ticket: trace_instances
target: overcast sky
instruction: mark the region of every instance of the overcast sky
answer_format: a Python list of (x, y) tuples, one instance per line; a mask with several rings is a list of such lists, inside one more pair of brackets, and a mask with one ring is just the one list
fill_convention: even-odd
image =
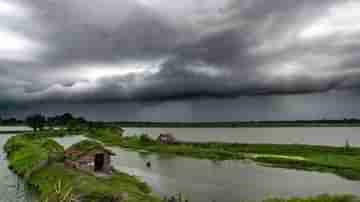
[(186, 0), (179, 1), (157, 0), (0, 0), (0, 109), (4, 115), (15, 115), (20, 116), (39, 111), (48, 113), (75, 112), (95, 119), (144, 120), (188, 120), (303, 119), (359, 116), (360, 111), (355, 108), (360, 84), (360, 2), (356, 0)]

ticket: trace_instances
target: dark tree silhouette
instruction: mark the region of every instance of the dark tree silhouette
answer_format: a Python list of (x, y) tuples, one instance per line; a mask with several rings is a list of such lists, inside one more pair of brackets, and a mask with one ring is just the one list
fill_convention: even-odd
[(40, 114), (34, 114), (36, 115), (32, 115), (26, 118), (26, 122), (30, 127), (34, 129), (34, 131), (41, 130), (44, 126), (46, 121), (45, 117)]

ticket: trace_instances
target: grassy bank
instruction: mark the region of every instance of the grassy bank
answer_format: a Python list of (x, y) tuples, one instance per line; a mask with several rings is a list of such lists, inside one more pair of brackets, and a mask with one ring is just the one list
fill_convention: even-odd
[(84, 202), (110, 201), (122, 194), (126, 193), (127, 202), (160, 202), (161, 200), (155, 197), (150, 194), (150, 188), (144, 183), (140, 181), (135, 177), (115, 171), (113, 175), (106, 177), (97, 177), (91, 174), (83, 172), (79, 170), (65, 167), (63, 163), (63, 155), (64, 151), (61, 145), (52, 140), (40, 136), (24, 135), (18, 135), (9, 139), (4, 148), (8, 155), (9, 163), (9, 167), (16, 173), (21, 176), (25, 176), (26, 182), (38, 191), (41, 199), (47, 198), (53, 194), (57, 183), (60, 182), (71, 188), (74, 193), (82, 198)]
[(126, 201), (133, 202), (160, 202), (160, 199), (157, 198), (150, 195), (150, 188), (145, 183), (141, 182), (136, 178), (123, 173), (118, 172), (108, 178), (100, 177), (96, 177), (75, 169), (70, 169), (66, 167), (61, 163), (54, 163), (39, 170), (32, 175), (29, 180), (29, 184), (37, 188), (42, 194), (43, 198), (50, 195), (55, 184), (60, 181), (68, 186), (72, 187), (75, 194), (83, 196), (84, 201), (88, 202), (107, 201), (111, 201), (111, 198), (117, 197), (123, 193), (126, 193), (128, 197)]
[(64, 150), (63, 147), (52, 140), (44, 138), (35, 138), (28, 136), (17, 135), (13, 137), (8, 140), (4, 147), (5, 152), (7, 153), (7, 157), (9, 161), (9, 167), (17, 174), (21, 176), (31, 175), (31, 172), (40, 164), (44, 164), (41, 162), (45, 162), (52, 159), (55, 160), (63, 158), (63, 154)]
[(109, 125), (114, 125), (122, 127), (137, 127), (142, 128), (140, 127), (159, 128), (259, 128), (264, 127), (262, 128), (281, 127), (360, 127), (360, 120), (310, 120), (308, 121), (305, 120), (301, 121), (255, 121), (233, 122), (119, 122), (105, 123)]
[(118, 146), (135, 150), (141, 151), (145, 150), (151, 152), (172, 154), (182, 156), (205, 159), (220, 160), (250, 159), (259, 163), (265, 166), (269, 166), (322, 172), (333, 173), (345, 178), (353, 180), (360, 180), (360, 148), (347, 146), (341, 147), (327, 146), (305, 145), (292, 144), (290, 145), (266, 144), (251, 144), (229, 143), (188, 143), (166, 144), (161, 144), (145, 135), (128, 137), (123, 137), (108, 130), (101, 129), (97, 129), (90, 132), (88, 136), (94, 138), (103, 142), (109, 146)]
[(277, 198), (264, 200), (263, 202), (359, 202), (360, 200), (360, 199), (354, 196), (350, 195), (330, 195), (325, 194), (317, 196), (302, 198), (297, 197), (291, 198)]

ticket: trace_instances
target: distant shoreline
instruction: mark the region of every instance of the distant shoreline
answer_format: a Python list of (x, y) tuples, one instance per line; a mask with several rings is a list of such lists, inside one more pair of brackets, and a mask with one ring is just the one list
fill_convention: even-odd
[[(356, 119), (352, 120), (353, 119), (343, 120), (320, 120), (302, 121), (304, 120), (296, 121), (258, 121), (236, 122), (138, 122), (134, 121), (108, 122), (88, 122), (91, 123), (95, 123), (126, 128), (279, 128), (302, 127), (360, 127), (360, 120)], [(0, 130), (0, 134), (9, 133), (14, 133), (29, 132), (29, 130)], [(0, 125), (0, 129), (2, 127), (26, 127), (26, 124), (18, 125)]]
[(17, 131), (0, 131), (0, 134), (14, 134), (23, 133), (30, 132), (32, 131), (26, 130), (27, 131), (21, 130)]
[(293, 121), (281, 122), (270, 121), (266, 122), (107, 122), (107, 124), (115, 125), (121, 127), (133, 127), (146, 128), (144, 127), (153, 128), (258, 128), (291, 127), (360, 127), (360, 121), (352, 123), (338, 122), (316, 122), (318, 121), (310, 122)]

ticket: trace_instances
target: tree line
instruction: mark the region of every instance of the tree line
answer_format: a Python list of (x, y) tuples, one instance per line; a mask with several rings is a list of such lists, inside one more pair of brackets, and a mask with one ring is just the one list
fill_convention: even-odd
[(5, 119), (0, 118), (0, 125), (7, 125), (11, 126), (18, 125), (26, 125), (32, 128), (36, 131), (41, 130), (45, 127), (53, 128), (54, 127), (61, 127), (70, 128), (83, 127), (89, 125), (90, 121), (89, 123), (85, 118), (81, 117), (76, 117), (74, 116), (70, 113), (65, 113), (65, 114), (47, 117), (41, 114), (33, 114), (26, 117), (25, 119), (21, 120), (15, 118), (11, 118)]

